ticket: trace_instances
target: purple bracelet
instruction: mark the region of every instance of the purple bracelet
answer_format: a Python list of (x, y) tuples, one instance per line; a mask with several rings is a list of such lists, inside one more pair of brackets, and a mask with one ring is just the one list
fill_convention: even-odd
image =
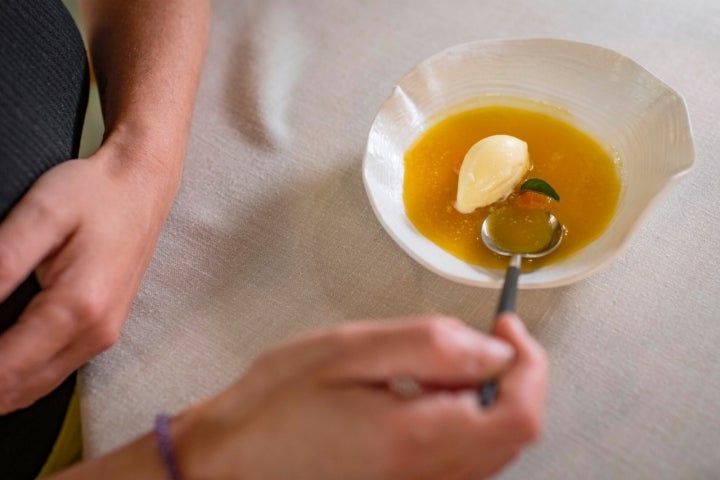
[(181, 480), (181, 477), (176, 458), (173, 451), (171, 439), (169, 433), (170, 416), (163, 414), (157, 415), (155, 423), (155, 430), (159, 451), (161, 456), (170, 480)]

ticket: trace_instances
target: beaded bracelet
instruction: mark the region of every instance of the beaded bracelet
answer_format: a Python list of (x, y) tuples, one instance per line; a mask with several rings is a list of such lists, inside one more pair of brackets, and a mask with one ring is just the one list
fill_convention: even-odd
[(173, 451), (169, 430), (170, 416), (162, 414), (161, 415), (157, 415), (155, 423), (155, 430), (159, 451), (161, 456), (170, 480), (181, 480), (180, 470), (179, 470), (177, 461)]

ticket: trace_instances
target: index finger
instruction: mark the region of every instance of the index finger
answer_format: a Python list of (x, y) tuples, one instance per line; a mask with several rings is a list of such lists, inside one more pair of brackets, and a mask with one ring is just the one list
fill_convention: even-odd
[(495, 375), (507, 367), (513, 355), (513, 350), (506, 342), (478, 332), (458, 320), (445, 317), (434, 316), (376, 321), (351, 322), (335, 328), (290, 341), (260, 356), (255, 364), (262, 371), (272, 370), (277, 382), (307, 376), (308, 372), (329, 383), (354, 383), (383, 384), (403, 376), (425, 385), (456, 387), (475, 385), (482, 379)]
[(347, 342), (343, 353), (335, 359), (328, 373), (337, 378), (371, 382), (381, 382), (398, 378), (407, 377), (422, 384), (438, 387), (461, 387), (474, 386), (482, 380), (498, 373), (508, 366), (515, 352), (507, 342), (482, 333), (453, 318), (435, 316), (416, 321), (387, 323), (373, 327), (362, 325), (351, 325), (346, 327)]
[(46, 367), (48, 361), (64, 348), (74, 332), (70, 329), (72, 312), (63, 301), (60, 293), (53, 290), (42, 290), (35, 296), (17, 322), (0, 336), (0, 364), (3, 368), (0, 372), (0, 415), (27, 405), (27, 380)]

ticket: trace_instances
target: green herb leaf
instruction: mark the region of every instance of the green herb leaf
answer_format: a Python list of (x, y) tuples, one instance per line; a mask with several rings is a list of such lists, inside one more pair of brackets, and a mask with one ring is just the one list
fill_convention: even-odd
[(558, 194), (553, 187), (549, 185), (546, 181), (538, 178), (532, 178), (527, 180), (521, 185), (520, 190), (523, 191), (531, 191), (539, 193), (547, 196), (559, 202), (560, 198)]

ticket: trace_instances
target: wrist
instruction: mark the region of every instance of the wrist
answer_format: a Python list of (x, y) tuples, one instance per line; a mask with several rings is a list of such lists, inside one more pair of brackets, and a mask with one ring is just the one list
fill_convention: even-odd
[(162, 414), (156, 417), (155, 426), (155, 435), (158, 449), (162, 463), (167, 473), (171, 480), (181, 480), (182, 476), (179, 467), (173, 446), (173, 442), (170, 435), (169, 426), (171, 416)]
[(183, 479), (187, 480), (193, 478), (192, 473), (195, 467), (195, 459), (196, 453), (193, 438), (193, 433), (197, 426), (197, 421), (191, 408), (173, 417), (170, 422), (169, 427), (169, 440), (171, 443), (177, 467)]
[(181, 134), (168, 128), (153, 128), (140, 122), (124, 122), (107, 130), (101, 146), (98, 152), (109, 153), (109, 157), (116, 160), (117, 166), (125, 169), (144, 170), (150, 173), (156, 173), (163, 176), (174, 175), (180, 177), (186, 151), (187, 133)]
[(245, 452), (243, 435), (239, 432), (238, 425), (225, 415), (218, 413), (218, 408), (222, 409), (222, 405), (218, 406), (217, 399), (213, 399), (187, 409), (173, 418), (170, 424), (170, 435), (179, 470), (183, 480), (227, 478), (236, 478), (249, 479), (255, 476), (248, 470), (251, 464)]
[(159, 213), (166, 214), (177, 193), (181, 182), (185, 150), (183, 141), (180, 145), (167, 145), (162, 137), (152, 136), (133, 127), (125, 126), (114, 129), (108, 133), (101, 146), (88, 160), (99, 163), (109, 176), (127, 185), (127, 194), (139, 195), (157, 208)]
[(211, 453), (215, 448), (214, 443), (214, 437), (206, 419), (203, 418), (202, 409), (197, 407), (191, 407), (171, 419), (169, 432), (177, 467), (183, 480), (191, 480), (203, 478), (218, 478), (215, 474), (214, 462)]

